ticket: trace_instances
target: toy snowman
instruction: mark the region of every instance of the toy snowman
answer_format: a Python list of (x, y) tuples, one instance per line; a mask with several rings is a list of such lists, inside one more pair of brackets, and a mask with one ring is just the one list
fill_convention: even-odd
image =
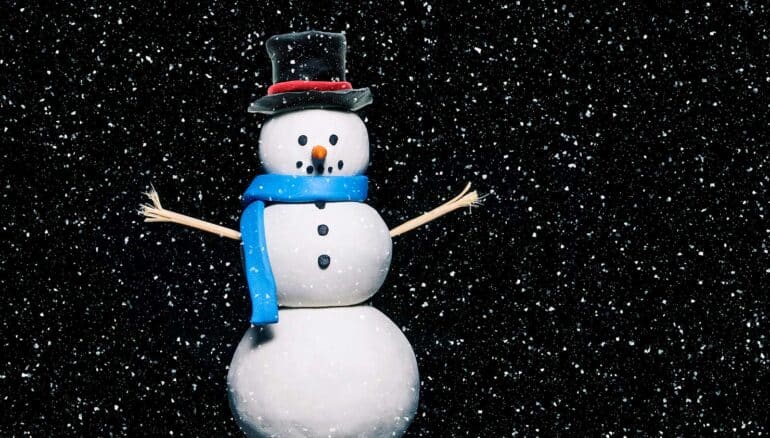
[(345, 79), (346, 38), (341, 34), (312, 31), (273, 36), (266, 44), (272, 62), (273, 82), (266, 95), (250, 105), (249, 111), (271, 116), (262, 126), (259, 141), (259, 158), (266, 173), (256, 177), (243, 195), (244, 208), (238, 232), (162, 209), (156, 192), (150, 193), (155, 205), (142, 207), (148, 221), (176, 222), (240, 240), (252, 307), (250, 325), (237, 348), (227, 376), (230, 404), (235, 418), (248, 437), (304, 437), (308, 436), (365, 437), (402, 436), (417, 410), (420, 383), (417, 364), (410, 344), (398, 327), (380, 311), (365, 303), (384, 283), (391, 262), (392, 237), (460, 207), (473, 205), (477, 200), (476, 192), (464, 193), (433, 211), (390, 231), (376, 210), (365, 204), (368, 182), (364, 175), (369, 163), (368, 130), (355, 111), (373, 102), (369, 88), (354, 89)]

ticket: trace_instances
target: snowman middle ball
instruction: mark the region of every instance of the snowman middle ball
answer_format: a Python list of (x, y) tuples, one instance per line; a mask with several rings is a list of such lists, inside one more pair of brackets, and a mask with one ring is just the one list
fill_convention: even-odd
[(314, 204), (277, 204), (265, 208), (265, 227), (268, 254), (276, 284), (278, 305), (290, 307), (311, 307), (344, 306), (360, 303), (374, 295), (384, 282), (390, 265), (392, 250), (392, 244), (388, 228), (377, 212), (369, 206), (359, 202), (328, 202), (322, 210)]

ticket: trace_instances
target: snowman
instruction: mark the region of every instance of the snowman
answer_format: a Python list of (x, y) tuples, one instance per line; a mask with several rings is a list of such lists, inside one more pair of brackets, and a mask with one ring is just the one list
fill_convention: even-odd
[(227, 377), (230, 405), (237, 423), (248, 437), (390, 437), (403, 435), (417, 412), (420, 379), (413, 349), (399, 328), (384, 314), (366, 303), (381, 287), (389, 269), (392, 252), (392, 237), (462, 206), (472, 206), (478, 199), (475, 192), (463, 193), (446, 204), (391, 231), (376, 210), (365, 204), (368, 184), (369, 142), (366, 126), (355, 111), (373, 102), (369, 88), (354, 89), (345, 79), (346, 42), (343, 34), (310, 31), (273, 36), (266, 42), (273, 69), (273, 83), (268, 92), (249, 107), (249, 112), (268, 114), (259, 136), (259, 157), (265, 173), (256, 177), (243, 195), (244, 208), (238, 232), (163, 209), (156, 193), (150, 194), (155, 204), (142, 207), (148, 221), (176, 222), (240, 240), (252, 308), (250, 326), (237, 347)]

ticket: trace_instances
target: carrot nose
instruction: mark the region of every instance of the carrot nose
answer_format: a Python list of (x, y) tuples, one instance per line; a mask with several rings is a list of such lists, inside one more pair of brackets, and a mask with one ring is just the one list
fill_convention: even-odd
[(313, 147), (311, 154), (313, 160), (323, 162), (325, 159), (327, 155), (327, 149), (321, 145), (317, 145)]

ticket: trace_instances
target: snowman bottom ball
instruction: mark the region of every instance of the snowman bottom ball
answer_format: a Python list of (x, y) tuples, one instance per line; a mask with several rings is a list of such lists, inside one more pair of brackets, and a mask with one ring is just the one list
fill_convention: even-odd
[(383, 314), (373, 307), (364, 305), (347, 307), (281, 309), (279, 324), (252, 327), (245, 333), (233, 357), (228, 375), (230, 405), (236, 420), (248, 437), (399, 437), (406, 431), (416, 411), (419, 397), (419, 377), (417, 365), (411, 346), (399, 328)]

